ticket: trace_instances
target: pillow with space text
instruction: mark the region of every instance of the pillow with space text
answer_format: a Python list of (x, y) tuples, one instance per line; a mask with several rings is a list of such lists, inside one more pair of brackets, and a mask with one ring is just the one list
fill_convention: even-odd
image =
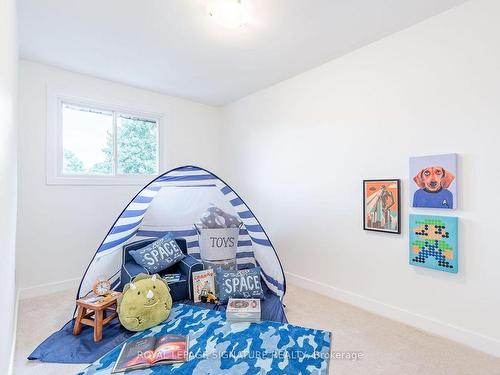
[(145, 268), (151, 273), (157, 273), (171, 267), (185, 257), (185, 256), (175, 240), (168, 233), (166, 236), (140, 249), (129, 251), (130, 254), (137, 263)]
[(264, 295), (261, 283), (260, 272), (261, 271), (260, 267), (256, 267), (252, 268), (235, 271), (228, 271), (222, 270), (216, 273), (216, 284), (217, 294), (221, 303), (226, 303), (229, 298), (263, 298)]

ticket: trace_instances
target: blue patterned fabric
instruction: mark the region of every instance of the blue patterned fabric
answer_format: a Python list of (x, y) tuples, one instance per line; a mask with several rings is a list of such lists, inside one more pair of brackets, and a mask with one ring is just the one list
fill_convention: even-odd
[(166, 236), (140, 249), (130, 251), (129, 253), (137, 263), (145, 268), (151, 273), (157, 273), (166, 269), (172, 266), (184, 258), (184, 254), (175, 241), (168, 233)]
[[(189, 352), (190, 360), (184, 363), (158, 366), (147, 369), (135, 371), (139, 374), (192, 374), (196, 375), (217, 374), (249, 374), (327, 374), (331, 341), (330, 332), (268, 321), (257, 323), (241, 323), (231, 324), (226, 322), (224, 313), (181, 304), (173, 309), (169, 318), (164, 324), (134, 335), (130, 340), (134, 340), (147, 336), (159, 336), (169, 333), (179, 334), (189, 336), (190, 344)], [(122, 347), (118, 346), (114, 349), (92, 364), (78, 375), (109, 375)]]
[[(88, 326), (84, 326), (80, 335), (76, 336), (72, 334), (74, 319), (66, 324), (63, 328), (55, 332), (40, 344), (30, 355), (28, 359), (51, 363), (92, 363), (116, 347), (120, 345), (135, 333), (128, 331), (122, 327), (117, 318), (116, 318), (104, 327), (103, 338), (100, 342), (95, 343), (93, 339), (93, 328)], [(267, 293), (265, 298), (261, 303), (261, 315), (263, 320), (269, 320), (281, 323), (286, 324), (287, 322), (283, 306), (279, 297), (271, 293)], [(193, 305), (199, 308), (207, 309), (222, 312), (226, 310), (227, 305), (206, 303), (196, 303), (191, 300), (183, 300), (185, 301), (175, 303), (174, 306), (181, 304)], [(188, 256), (180, 263), (182, 264)]]
[(216, 273), (215, 281), (216, 283), (216, 293), (218, 296), (221, 303), (226, 303), (229, 298), (263, 298), (264, 294), (260, 280), (261, 271), (260, 267), (256, 267), (237, 271), (230, 271), (222, 270)]

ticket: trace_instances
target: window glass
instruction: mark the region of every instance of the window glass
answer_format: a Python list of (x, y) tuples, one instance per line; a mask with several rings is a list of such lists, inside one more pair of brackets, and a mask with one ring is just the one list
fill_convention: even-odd
[(157, 121), (122, 115), (117, 116), (117, 170), (118, 174), (158, 174), (158, 126)]
[(109, 175), (113, 173), (113, 114), (109, 112), (76, 106), (67, 104), (63, 104), (62, 109), (62, 143), (63, 149), (62, 168), (63, 174), (72, 174)]

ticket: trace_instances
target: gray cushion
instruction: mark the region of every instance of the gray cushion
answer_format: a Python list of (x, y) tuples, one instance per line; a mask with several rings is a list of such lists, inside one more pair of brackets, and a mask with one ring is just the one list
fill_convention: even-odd
[(166, 236), (138, 250), (131, 250), (129, 253), (134, 259), (136, 263), (146, 268), (151, 273), (157, 273), (170, 267), (184, 258), (185, 256), (180, 248), (172, 237), (167, 234)]
[(229, 298), (263, 298), (264, 296), (260, 276), (260, 267), (253, 268), (236, 271), (220, 271), (216, 273), (216, 283), (217, 293), (221, 303), (227, 302)]

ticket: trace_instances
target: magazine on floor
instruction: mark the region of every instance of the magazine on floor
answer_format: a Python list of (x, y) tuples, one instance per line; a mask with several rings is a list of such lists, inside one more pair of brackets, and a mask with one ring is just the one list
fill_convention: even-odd
[(154, 337), (146, 337), (125, 343), (121, 351), (114, 367), (111, 373), (116, 373), (123, 372), (127, 370), (147, 368), (158, 365), (185, 362), (188, 358), (188, 338), (185, 336), (172, 334), (168, 334), (158, 338)]

